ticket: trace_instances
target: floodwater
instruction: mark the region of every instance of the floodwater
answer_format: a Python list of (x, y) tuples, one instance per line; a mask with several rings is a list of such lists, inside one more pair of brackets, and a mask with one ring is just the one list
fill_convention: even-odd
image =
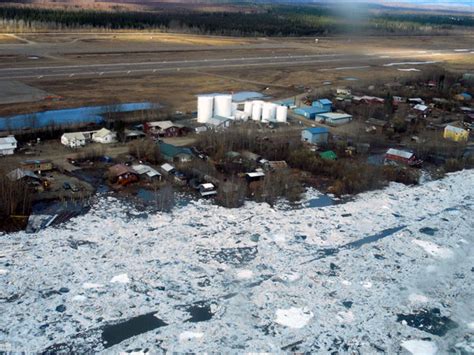
[(335, 204), (335, 202), (332, 198), (327, 195), (322, 195), (316, 198), (309, 200), (305, 206), (305, 207), (314, 208), (318, 208), (330, 206)]
[(6, 117), (0, 117), (0, 131), (27, 129), (34, 129), (45, 128), (53, 126), (58, 127), (68, 126), (82, 124), (98, 124), (104, 121), (103, 115), (107, 113), (122, 112), (130, 112), (142, 110), (147, 110), (159, 107), (155, 104), (148, 102), (142, 102), (140, 103), (127, 103), (115, 105), (92, 106), (58, 110), (52, 110), (28, 114), (24, 114)]

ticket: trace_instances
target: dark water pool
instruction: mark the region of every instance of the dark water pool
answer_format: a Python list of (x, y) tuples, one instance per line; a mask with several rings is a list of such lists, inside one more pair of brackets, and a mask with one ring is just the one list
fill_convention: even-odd
[(123, 322), (104, 327), (101, 336), (105, 348), (108, 348), (134, 336), (168, 325), (168, 324), (155, 316), (156, 312), (153, 312), (131, 318)]

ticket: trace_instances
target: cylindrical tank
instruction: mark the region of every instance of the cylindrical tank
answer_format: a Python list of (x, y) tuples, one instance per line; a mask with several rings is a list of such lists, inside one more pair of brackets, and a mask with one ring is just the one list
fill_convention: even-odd
[(211, 96), (198, 96), (198, 104), (197, 102), (198, 112), (197, 119), (199, 123), (205, 123), (209, 121), (212, 117), (213, 116), (213, 112), (214, 98)]
[(236, 111), (238, 110), (238, 103), (232, 103), (232, 115), (234, 116)]
[(252, 104), (252, 120), (259, 121), (261, 120), (262, 114), (263, 102), (261, 101), (254, 101)]
[(288, 110), (287, 106), (278, 106), (276, 109), (276, 121), (279, 122), (283, 122), (281, 123), (287, 122), (287, 118)]
[(214, 97), (214, 115), (217, 116), (228, 117), (232, 116), (232, 95), (219, 95)]
[(267, 122), (271, 121), (271, 112), (272, 106), (271, 108), (271, 103), (264, 103), (262, 109), (262, 122)]
[(252, 114), (252, 105), (253, 105), (252, 101), (246, 101), (244, 104), (244, 112), (250, 117)]

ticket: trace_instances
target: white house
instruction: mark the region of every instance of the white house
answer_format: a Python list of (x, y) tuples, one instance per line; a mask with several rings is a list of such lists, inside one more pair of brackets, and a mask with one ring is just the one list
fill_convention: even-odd
[(76, 148), (81, 147), (86, 145), (86, 139), (85, 135), (81, 132), (75, 132), (71, 133), (64, 133), (61, 137), (61, 142), (62, 144), (71, 148)]
[(95, 142), (105, 144), (114, 143), (116, 140), (116, 133), (109, 130), (105, 128), (103, 128), (98, 131), (93, 133), (92, 136), (92, 141)]
[(6, 136), (8, 137), (4, 137), (0, 138), (0, 156), (10, 155), (14, 154), (14, 151), (17, 147), (17, 141), (14, 136)]

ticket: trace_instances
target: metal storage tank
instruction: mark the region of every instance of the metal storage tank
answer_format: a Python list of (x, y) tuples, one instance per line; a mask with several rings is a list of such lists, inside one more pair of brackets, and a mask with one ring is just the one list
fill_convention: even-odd
[(264, 103), (262, 109), (262, 122), (269, 122), (271, 119), (271, 104), (269, 103)]
[(214, 115), (217, 116), (228, 117), (232, 116), (232, 95), (219, 95), (214, 97)]
[(260, 120), (262, 116), (263, 101), (253, 101), (252, 106), (252, 120), (259, 121), (261, 121)]
[(213, 115), (214, 97), (210, 96), (198, 96), (198, 104), (197, 102), (198, 112), (197, 119), (199, 123), (205, 123), (207, 122), (211, 119)]
[(287, 122), (288, 107), (286, 106), (278, 106), (276, 109), (276, 121), (279, 122)]
[(244, 112), (250, 117), (252, 114), (252, 108), (253, 104), (252, 101), (246, 101), (244, 104)]
[(236, 111), (238, 110), (238, 103), (232, 103), (232, 115), (234, 116)]

